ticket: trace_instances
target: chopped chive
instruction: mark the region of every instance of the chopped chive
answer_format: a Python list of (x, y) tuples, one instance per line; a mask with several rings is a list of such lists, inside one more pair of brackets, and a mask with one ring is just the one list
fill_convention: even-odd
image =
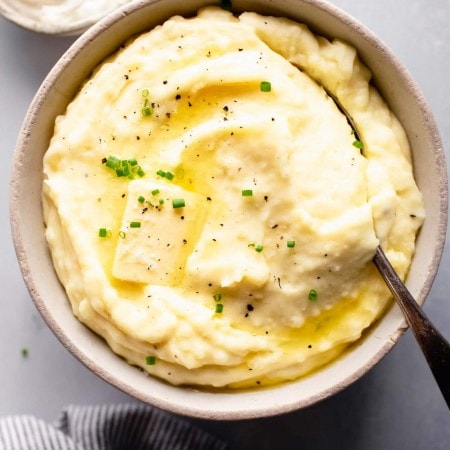
[(119, 231), (119, 236), (121, 239), (125, 239), (126, 235), (127, 234), (123, 231)]
[(106, 167), (113, 169), (115, 169), (120, 166), (120, 160), (116, 157), (112, 156), (108, 156), (108, 157), (105, 164), (106, 164)]
[(316, 290), (315, 289), (311, 289), (309, 292), (308, 296), (308, 300), (312, 302), (316, 302), (318, 298), (318, 294)]
[(213, 295), (214, 300), (217, 302), (221, 300), (222, 299), (222, 295), (219, 293), (217, 293)]
[(103, 238), (107, 236), (108, 233), (106, 228), (100, 228), (98, 231), (98, 236)]
[(294, 248), (295, 246), (295, 241), (293, 240), (288, 240), (287, 243), (287, 247), (290, 248)]
[(127, 161), (131, 166), (136, 166), (138, 163), (136, 159), (137, 158), (132, 158)]
[(223, 304), (219, 303), (217, 303), (215, 307), (215, 313), (222, 313), (223, 311)]
[(156, 360), (155, 356), (147, 356), (146, 359), (146, 364), (149, 365), (154, 365), (156, 364)]
[(145, 97), (147, 97), (149, 95), (149, 91), (148, 89), (144, 89), (142, 92), (142, 96)]
[(174, 174), (169, 171), (167, 171), (167, 172), (161, 169), (160, 169), (155, 173), (159, 176), (165, 178), (169, 180), (172, 180), (174, 178)]
[(253, 196), (253, 190), (251, 189), (245, 189), (243, 190), (242, 191), (242, 196), (245, 197)]
[(363, 147), (364, 147), (362, 142), (358, 140), (355, 140), (352, 145), (358, 149), (363, 149)]
[(137, 173), (138, 176), (142, 178), (145, 174), (145, 171), (140, 167)]
[(138, 202), (140, 203), (144, 203), (145, 199), (143, 196), (139, 196), (138, 198)]
[(257, 245), (256, 244), (255, 251), (259, 253), (262, 252), (263, 248), (263, 245), (259, 245), (261, 244)]
[(155, 189), (151, 191), (152, 196), (153, 195), (156, 195), (160, 193), (160, 190), (159, 189)]
[(151, 116), (153, 111), (152, 110), (151, 108), (147, 106), (147, 107), (142, 108), (141, 112), (142, 114), (142, 116), (146, 117)]
[(185, 207), (185, 200), (182, 198), (172, 199), (172, 204), (173, 208), (181, 208)]
[(248, 244), (249, 249), (250, 247), (254, 247), (257, 245), (255, 243), (252, 243)]
[(28, 357), (29, 353), (29, 352), (28, 348), (22, 348), (21, 353), (24, 358)]
[(260, 84), (260, 90), (263, 92), (270, 92), (271, 90), (271, 83), (268, 81), (262, 81)]
[(130, 222), (130, 228), (140, 228), (141, 226), (141, 222), (136, 221), (134, 222)]
[(164, 198), (163, 200), (162, 198), (158, 200), (159, 204), (162, 205), (164, 204)]

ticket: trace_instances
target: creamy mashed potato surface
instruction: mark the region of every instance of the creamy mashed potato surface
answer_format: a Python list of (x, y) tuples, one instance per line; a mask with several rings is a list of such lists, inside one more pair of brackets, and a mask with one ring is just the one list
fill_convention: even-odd
[[(238, 16), (211, 6), (189, 19), (176, 17), (133, 40), (98, 67), (56, 123), (55, 132), (45, 157), (43, 195), (47, 237), (56, 269), (78, 319), (106, 339), (111, 348), (130, 363), (172, 383), (234, 388), (255, 386), (295, 379), (334, 359), (382, 314), (391, 296), (370, 261), (380, 243), (398, 272), (405, 277), (413, 253), (416, 234), (423, 220), (422, 199), (413, 179), (409, 147), (404, 131), (370, 82), (371, 74), (359, 60), (354, 49), (339, 40), (329, 41), (312, 33), (305, 25), (249, 12)], [(353, 119), (358, 138), (330, 95), (337, 98)]]

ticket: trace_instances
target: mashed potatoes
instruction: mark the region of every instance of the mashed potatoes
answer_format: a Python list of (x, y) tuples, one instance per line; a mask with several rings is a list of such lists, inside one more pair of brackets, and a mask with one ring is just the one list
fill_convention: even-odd
[[(129, 362), (172, 383), (238, 388), (255, 386), (294, 379), (329, 362), (353, 342), (381, 315), (389, 301), (389, 293), (370, 261), (380, 243), (397, 271), (405, 277), (413, 253), (416, 234), (423, 220), (422, 199), (413, 179), (408, 142), (400, 125), (370, 82), (371, 72), (358, 60), (355, 50), (339, 40), (331, 42), (310, 32), (307, 27), (287, 20), (245, 13), (238, 17), (217, 8), (207, 8), (191, 19), (175, 18), (128, 43), (97, 69), (56, 123), (55, 132), (44, 161), (44, 207), (48, 241), (58, 275), (66, 290), (76, 317), (107, 340), (111, 348)], [(357, 129), (356, 135), (330, 94), (348, 111)]]

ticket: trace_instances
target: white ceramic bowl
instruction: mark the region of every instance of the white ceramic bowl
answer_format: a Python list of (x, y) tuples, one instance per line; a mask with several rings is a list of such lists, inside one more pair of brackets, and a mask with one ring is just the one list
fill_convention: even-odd
[(0, 14), (10, 21), (24, 28), (43, 34), (66, 36), (75, 36), (79, 35), (99, 20), (116, 8), (126, 3), (130, 0), (42, 0), (0, 0)]
[[(18, 260), (31, 296), (48, 325), (65, 346), (83, 363), (102, 378), (138, 399), (176, 413), (202, 418), (225, 419), (253, 418), (279, 414), (308, 406), (341, 390), (363, 375), (391, 349), (406, 328), (402, 315), (396, 305), (368, 331), (364, 339), (334, 363), (308, 377), (278, 387), (235, 393), (213, 393), (172, 386), (145, 374), (114, 354), (104, 342), (74, 317), (62, 287), (55, 274), (45, 240), (41, 204), (42, 160), (52, 133), (55, 116), (63, 112), (82, 81), (88, 76), (93, 68), (130, 36), (149, 29), (175, 14), (191, 14), (208, 2), (201, 0), (182, 2), (178, 0), (136, 1), (111, 14), (78, 39), (52, 70), (40, 88), (30, 108), (19, 137), (14, 162), (11, 189), (11, 223)], [(373, 72), (375, 82), (406, 130), (412, 147), (416, 180), (424, 196), (426, 220), (417, 241), (417, 248), (407, 283), (408, 287), (419, 303), (423, 303), (435, 276), (443, 249), (447, 216), (447, 180), (443, 150), (433, 117), (418, 89), (406, 71), (386, 46), (366, 28), (340, 10), (321, 0), (233, 0), (235, 10), (255, 10), (261, 13), (285, 16), (306, 23), (323, 35), (341, 38), (356, 47), (361, 57)]]

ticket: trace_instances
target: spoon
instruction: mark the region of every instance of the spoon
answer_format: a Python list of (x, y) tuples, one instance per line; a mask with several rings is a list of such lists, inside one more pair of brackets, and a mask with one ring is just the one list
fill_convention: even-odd
[(441, 334), (431, 322), (410, 293), (390, 263), (381, 247), (378, 245), (373, 261), (380, 274), (386, 283), (402, 311), (410, 328), (419, 344), (438, 385), (450, 410), (450, 344)]
[[(449, 409), (450, 409), (450, 344), (442, 335), (431, 322), (410, 293), (403, 282), (390, 263), (383, 250), (380, 246), (377, 246), (376, 252), (373, 258), (373, 262), (382, 277), (393, 295), (404, 315), (407, 322), (420, 346), (430, 368), (440, 389)], [(361, 141), (352, 118), (337, 98), (330, 92), (324, 88), (325, 92), (333, 101), (346, 118), (357, 140)], [(361, 152), (363, 155), (363, 148)]]

